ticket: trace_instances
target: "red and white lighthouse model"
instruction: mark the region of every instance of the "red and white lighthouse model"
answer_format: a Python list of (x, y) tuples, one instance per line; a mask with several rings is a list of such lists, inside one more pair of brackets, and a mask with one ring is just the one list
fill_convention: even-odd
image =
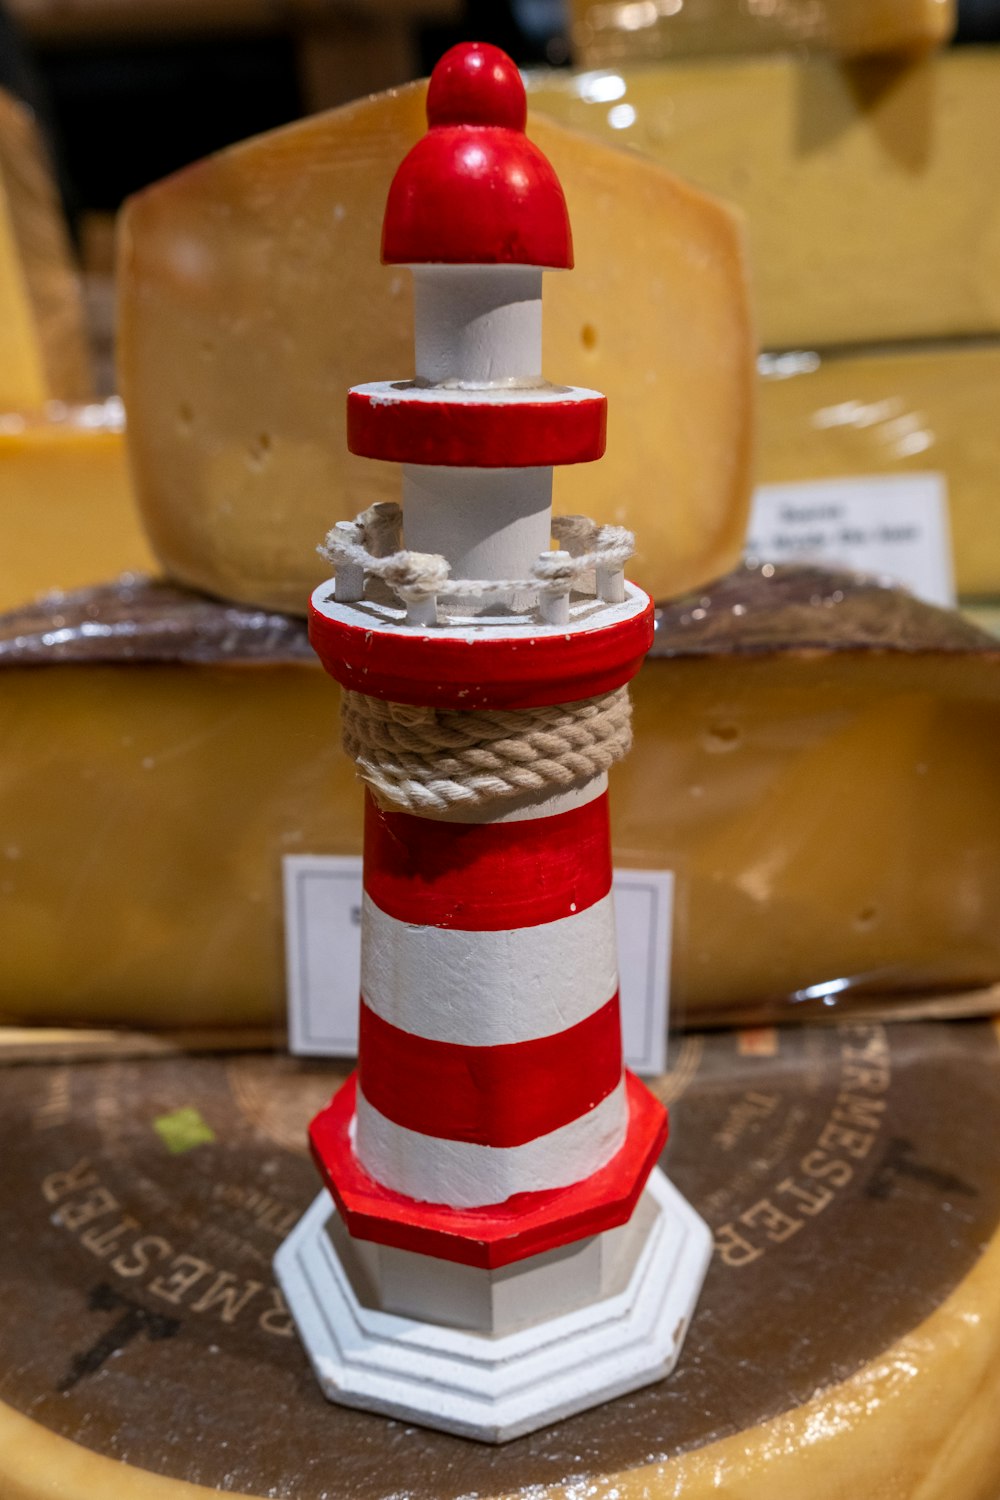
[(622, 573), (632, 542), (627, 532), (551, 515), (552, 466), (600, 458), (605, 442), (605, 398), (595, 391), (551, 385), (541, 377), (542, 271), (573, 266), (565, 199), (551, 165), (525, 136), (525, 92), (514, 64), (496, 48), (466, 43), (446, 54), (433, 73), (427, 99), (429, 130), (404, 160), (389, 191), (382, 259), (413, 269), (416, 379), (357, 387), (347, 399), (350, 450), (403, 465), (403, 508), (381, 504), (327, 538), (337, 577), (314, 592), (310, 631), (318, 656), (344, 689), (344, 741), (367, 785), (359, 1067), (311, 1126), (311, 1142), (326, 1188), (280, 1250), (274, 1266), (323, 1389), (332, 1399), (491, 1441), (509, 1439), (668, 1373), (678, 1354), (711, 1252), (708, 1230), (654, 1164), (668, 1135), (665, 1108), (622, 1066), (606, 771), (629, 748), (628, 685), (652, 639), (652, 604)]

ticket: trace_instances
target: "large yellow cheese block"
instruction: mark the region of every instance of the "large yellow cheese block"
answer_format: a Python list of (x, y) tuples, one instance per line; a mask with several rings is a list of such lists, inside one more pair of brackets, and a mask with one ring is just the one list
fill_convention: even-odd
[(1000, 48), (962, 48), (910, 65), (874, 58), (853, 63), (784, 57), (629, 68), (606, 74), (539, 73), (528, 81), (532, 107), (601, 139), (632, 147), (735, 203), (747, 213), (759, 331), (764, 348), (860, 343), (1000, 331), (1000, 155), (982, 148), (995, 132), (1000, 88)]
[[(677, 1023), (826, 1015), (829, 1010), (963, 990), (952, 1006), (982, 1007), (980, 989), (1000, 980), (1000, 783), (995, 772), (1000, 723), (1000, 646), (957, 617), (922, 604), (902, 592), (795, 568), (741, 570), (714, 588), (662, 611), (652, 656), (635, 682), (635, 748), (611, 779), (616, 863), (676, 872), (671, 1001)], [(87, 593), (0, 619), (0, 711), (5, 749), (0, 764), (0, 1016), (11, 1020), (121, 1022), (148, 1027), (283, 1026), (285, 1005), (281, 859), (285, 854), (360, 855), (363, 797), (352, 765), (338, 748), (337, 689), (316, 665), (298, 620), (220, 605), (173, 589), (132, 584)]]
[(50, 417), (11, 413), (0, 417), (0, 610), (8, 610), (46, 593), (76, 589), (93, 579), (127, 571), (147, 572), (155, 565), (133, 501), (120, 416), (113, 402), (76, 407), (59, 405)]
[(996, 1415), (1000, 1389), (1000, 1172), (991, 1143), (1000, 1128), (1000, 1052), (990, 1025), (856, 1026), (691, 1036), (676, 1045), (672, 1071), (649, 1082), (672, 1111), (666, 1171), (712, 1227), (717, 1248), (678, 1368), (668, 1380), (498, 1449), (325, 1403), (271, 1275), (272, 1252), (318, 1190), (305, 1142), (307, 1122), (345, 1075), (326, 1064), (247, 1056), (5, 1068), (0, 1093), (0, 1147), (4, 1155), (0, 1275), (13, 1294), (0, 1302), (0, 1491), (6, 1500), (205, 1500), (217, 1494), (312, 1500), (466, 1500), (562, 1500), (581, 1495), (605, 1500), (994, 1500), (1000, 1486)]
[(90, 376), (80, 286), (71, 261), (68, 238), (41, 140), (31, 113), (0, 88), (0, 410), (36, 406), (51, 398), (80, 399), (90, 394)]
[(732, 575), (705, 593), (663, 610), (653, 654), (636, 684), (634, 749), (612, 788), (617, 858), (624, 864), (657, 864), (677, 871), (677, 930), (684, 949), (674, 968), (675, 996), (690, 1018), (809, 1017), (879, 994), (958, 990), (1000, 978), (995, 941), (980, 920), (1000, 880), (1000, 786), (996, 774), (1000, 656), (996, 641), (966, 628), (959, 618), (902, 594), (810, 568), (776, 568), (767, 580), (767, 564)]
[(644, 4), (623, 0), (571, 0), (571, 35), (574, 59), (589, 69), (629, 61), (648, 61), (687, 56), (754, 53), (806, 47), (850, 56), (925, 49), (945, 43), (955, 29), (957, 0), (781, 0), (765, 4), (736, 0), (673, 0)]
[[(412, 85), (264, 135), (191, 167), (131, 199), (122, 225), (120, 371), (136, 492), (154, 548), (170, 575), (228, 598), (301, 613), (325, 566), (314, 551), (330, 526), (378, 499), (399, 498), (400, 468), (346, 454), (344, 393), (354, 382), (413, 376), (412, 307), (409, 272), (379, 264), (380, 231), (387, 189), (398, 162), (424, 129), (424, 85)], [(742, 547), (748, 498), (753, 351), (739, 229), (731, 213), (654, 165), (538, 121), (528, 128), (563, 180), (573, 226), (577, 269), (545, 278), (545, 372), (550, 379), (606, 390), (610, 402), (607, 456), (557, 473), (556, 507), (635, 527), (640, 541), (634, 576), (658, 596), (695, 586), (733, 565)]]
[(361, 847), (363, 799), (350, 764), (338, 750), (337, 689), (317, 665), (299, 621), (234, 610), (167, 590), (122, 584), (5, 618), (24, 621), (0, 643), (0, 710), (5, 750), (0, 762), (0, 951), (0, 1016), (121, 1021), (164, 1027), (282, 1024), (284, 988), (281, 900), (281, 856), (302, 852), (357, 853)]
[(835, 477), (939, 471), (946, 479), (957, 589), (961, 596), (984, 596), (1000, 591), (1000, 344), (988, 342), (904, 350), (848, 351), (820, 356), (812, 352), (766, 360), (759, 401), (758, 478), (764, 482), (794, 482)]

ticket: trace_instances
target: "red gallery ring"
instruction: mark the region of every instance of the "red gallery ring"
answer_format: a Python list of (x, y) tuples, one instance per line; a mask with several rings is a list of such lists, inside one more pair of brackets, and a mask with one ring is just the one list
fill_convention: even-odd
[[(362, 606), (327, 606), (332, 587), (328, 581), (313, 593), (309, 622), (310, 640), (328, 673), (347, 689), (393, 701), (456, 710), (493, 708), (522, 709), (581, 700), (620, 688), (636, 674), (653, 640), (653, 602), (632, 584), (626, 586), (633, 610), (610, 625), (589, 629), (581, 625), (490, 635), (400, 625), (393, 629), (365, 623)], [(344, 619), (349, 609), (358, 617), (356, 623)]]

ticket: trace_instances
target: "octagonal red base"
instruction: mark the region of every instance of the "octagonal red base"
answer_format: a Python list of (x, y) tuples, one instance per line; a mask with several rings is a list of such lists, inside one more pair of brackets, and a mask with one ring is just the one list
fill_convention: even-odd
[(350, 1135), (355, 1109), (356, 1075), (352, 1076), (310, 1126), (310, 1142), (316, 1163), (349, 1232), (357, 1238), (476, 1267), (497, 1268), (627, 1223), (668, 1136), (667, 1110), (636, 1077), (625, 1073), (629, 1118), (626, 1141), (612, 1160), (586, 1180), (569, 1187), (515, 1195), (502, 1204), (463, 1210), (416, 1201), (382, 1186), (365, 1172), (355, 1156)]

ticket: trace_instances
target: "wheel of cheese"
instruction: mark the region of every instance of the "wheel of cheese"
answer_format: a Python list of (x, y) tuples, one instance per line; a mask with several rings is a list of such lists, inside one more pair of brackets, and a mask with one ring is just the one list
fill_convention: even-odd
[(979, 1022), (758, 1031), (687, 1037), (656, 1089), (671, 1105), (675, 1131), (666, 1170), (713, 1226), (718, 1248), (679, 1368), (669, 1380), (497, 1449), (327, 1404), (319, 1393), (270, 1273), (272, 1252), (315, 1193), (316, 1177), (304, 1149), (304, 1122), (337, 1083), (334, 1069), (277, 1057), (246, 1056), (8, 1067), (0, 1100), (5, 1232), (0, 1243), (0, 1492), (6, 1500), (187, 1500), (214, 1492), (295, 1500), (456, 1500), (465, 1496), (708, 1499), (721, 1493), (743, 1500), (994, 1500), (1000, 1486), (1000, 1446), (995, 1417), (1000, 1390), (1000, 1167), (990, 1149), (1000, 1125), (1000, 1051), (992, 1026)]
[[(877, 1010), (952, 1017), (996, 1009), (1000, 966), (1000, 645), (961, 617), (869, 580), (806, 566), (755, 564), (658, 610), (653, 651), (633, 683), (634, 749), (611, 778), (615, 862), (622, 868), (672, 870), (675, 880), (670, 1013), (680, 1027), (767, 1023)], [(337, 737), (337, 688), (322, 670), (298, 619), (231, 607), (169, 585), (126, 579), (0, 615), (0, 1015), (12, 1022), (175, 1029), (251, 1028), (280, 1043), (286, 1017), (281, 867), (284, 856), (360, 856), (364, 799)], [(230, 1049), (258, 1044), (232, 1035)]]

